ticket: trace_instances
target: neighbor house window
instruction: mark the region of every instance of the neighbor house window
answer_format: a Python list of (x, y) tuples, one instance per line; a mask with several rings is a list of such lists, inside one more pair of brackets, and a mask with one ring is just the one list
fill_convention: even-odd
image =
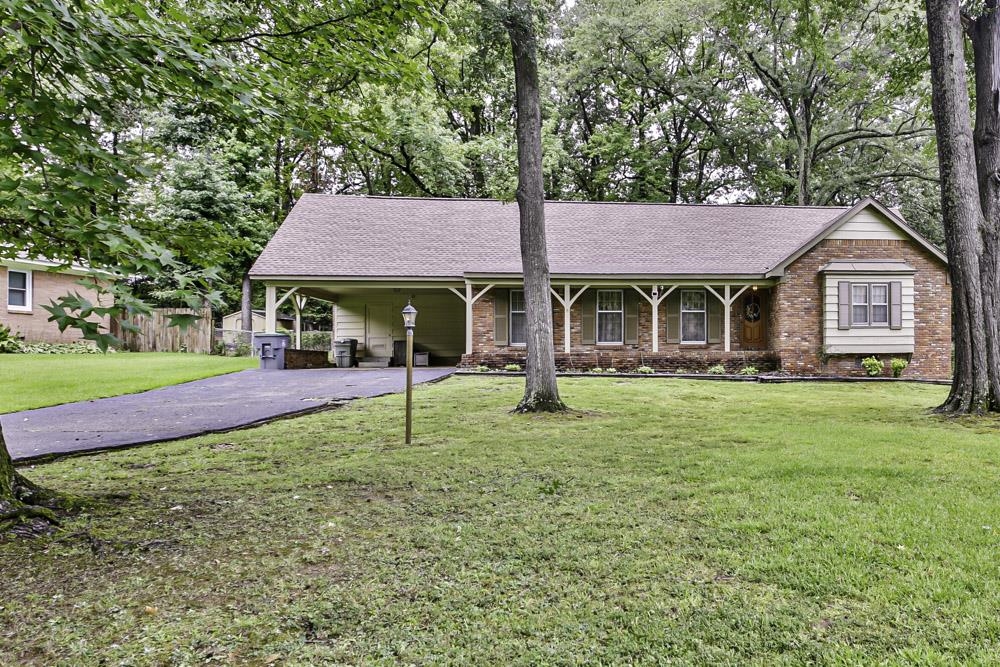
[(597, 290), (597, 343), (621, 344), (623, 340), (623, 290)]
[(856, 326), (888, 326), (890, 315), (890, 298), (889, 285), (885, 283), (874, 283), (870, 284), (858, 283), (851, 283), (851, 325)]
[(524, 290), (510, 290), (510, 345), (526, 345), (526, 310), (524, 294)]
[(30, 311), (32, 306), (31, 301), (31, 272), (22, 271), (8, 270), (7, 301), (9, 311)]
[(705, 290), (682, 290), (681, 295), (681, 343), (706, 343), (707, 338), (706, 334), (707, 330), (706, 295)]

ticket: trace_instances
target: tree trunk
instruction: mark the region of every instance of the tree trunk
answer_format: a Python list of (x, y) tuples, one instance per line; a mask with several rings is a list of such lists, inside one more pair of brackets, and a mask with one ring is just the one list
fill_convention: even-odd
[(990, 391), (994, 410), (1000, 400), (1000, 333), (997, 328), (1000, 314), (1000, 68), (1000, 18), (997, 14), (997, 0), (987, 0), (985, 12), (977, 18), (970, 28), (974, 56), (976, 100), (974, 140), (980, 203), (984, 219), (983, 239), (984, 251), (982, 266), (982, 292), (984, 300)]
[(53, 509), (61, 506), (60, 497), (28, 481), (16, 471), (6, 446), (1, 425), (0, 428), (0, 533), (24, 525), (33, 533), (58, 523)]
[(932, 85), (932, 104), (936, 129), (941, 180), (943, 217), (952, 287), (955, 364), (953, 383), (949, 398), (938, 410), (947, 413), (979, 413), (996, 408), (995, 396), (991, 396), (987, 330), (996, 324), (986, 325), (987, 313), (984, 306), (981, 262), (985, 248), (982, 233), (987, 225), (981, 206), (964, 56), (964, 39), (958, 0), (927, 0), (927, 13)]
[(241, 296), (241, 329), (244, 331), (253, 331), (252, 318), (252, 287), (249, 272), (245, 272), (242, 279)]
[(510, 3), (504, 17), (513, 52), (516, 100), (516, 132), (518, 152), (518, 185), (516, 197), (519, 209), (521, 251), (527, 322), (527, 353), (525, 393), (515, 412), (552, 412), (566, 410), (558, 394), (555, 368), (550, 283), (544, 220), (544, 186), (542, 166), (541, 117), (537, 59), (537, 49), (531, 0)]

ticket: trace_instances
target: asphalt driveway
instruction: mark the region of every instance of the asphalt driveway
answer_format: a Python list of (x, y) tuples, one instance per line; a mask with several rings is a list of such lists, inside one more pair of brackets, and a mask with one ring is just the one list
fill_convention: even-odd
[[(0, 419), (9, 451), (15, 460), (128, 446), (169, 440), (242, 427), (284, 416), (311, 411), (350, 399), (399, 392), (405, 390), (405, 368), (380, 369), (319, 369), (284, 371), (247, 370), (135, 394), (68, 404), (2, 415)], [(414, 383), (437, 380), (453, 372), (454, 368), (414, 368)]]

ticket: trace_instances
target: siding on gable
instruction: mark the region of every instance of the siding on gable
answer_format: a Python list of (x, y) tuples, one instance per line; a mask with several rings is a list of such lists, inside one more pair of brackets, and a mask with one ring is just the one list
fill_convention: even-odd
[(861, 240), (870, 239), (893, 240), (907, 240), (907, 236), (884, 216), (870, 208), (858, 212), (855, 216), (841, 224), (838, 228), (829, 234), (826, 238), (831, 239), (840, 239)]

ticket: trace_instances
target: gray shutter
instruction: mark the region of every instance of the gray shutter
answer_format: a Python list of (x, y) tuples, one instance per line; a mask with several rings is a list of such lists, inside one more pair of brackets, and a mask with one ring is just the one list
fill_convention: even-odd
[(720, 300), (713, 294), (706, 290), (707, 318), (707, 343), (718, 343), (722, 342), (722, 318), (723, 306)]
[(889, 288), (889, 317), (890, 329), (902, 329), (902, 308), (901, 281), (891, 281)]
[(850, 328), (850, 285), (849, 281), (838, 281), (838, 329), (845, 330)]
[(505, 346), (509, 344), (509, 290), (505, 289), (494, 289), (494, 336), (495, 344), (499, 346)]
[(629, 345), (637, 345), (639, 341), (639, 296), (634, 289), (629, 288), (623, 291), (624, 313), (624, 344)]
[(664, 301), (666, 314), (665, 318), (666, 326), (666, 339), (668, 343), (680, 343), (680, 289), (675, 289)]
[(596, 344), (596, 311), (597, 307), (596, 298), (596, 290), (589, 290), (590, 293), (580, 296), (579, 301), (581, 305), (581, 329), (582, 343), (586, 345), (591, 345)]

